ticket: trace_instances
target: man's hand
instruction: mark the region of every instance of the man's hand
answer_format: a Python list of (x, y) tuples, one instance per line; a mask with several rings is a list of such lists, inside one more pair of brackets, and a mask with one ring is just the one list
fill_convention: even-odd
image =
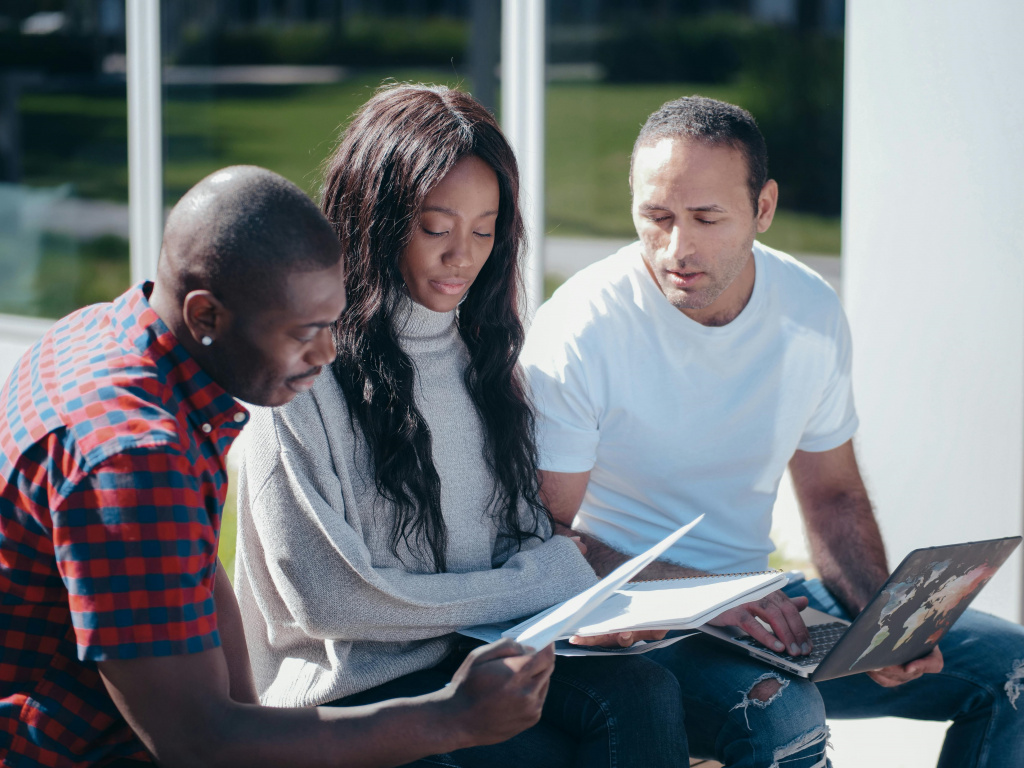
[(925, 674), (932, 674), (940, 672), (945, 664), (940, 648), (936, 645), (929, 654), (925, 656), (902, 665), (896, 665), (870, 671), (866, 673), (870, 678), (883, 687), (895, 687), (907, 682), (918, 678)]
[(552, 648), (527, 657), (509, 640), (475, 650), (460, 667), (449, 686), (424, 695), (359, 706), (286, 709), (240, 703), (231, 699), (228, 665), (220, 648), (185, 655), (101, 661), (96, 666), (116, 706), (157, 762), (168, 768), (187, 768), (198, 765), (213, 768), (244, 766), (251, 768), (337, 768), (341, 754), (347, 767), (364, 768), (404, 765), (428, 755), (447, 752), (469, 746), (499, 742), (534, 724), (539, 718), (553, 664)]
[(591, 636), (580, 636), (574, 635), (568, 639), (571, 644), (583, 646), (619, 647), (628, 647), (639, 641), (655, 641), (663, 639), (667, 635), (667, 630), (643, 630), (641, 631), (622, 632)]
[(568, 526), (556, 520), (553, 529), (553, 535), (559, 535), (568, 537), (575, 542), (582, 555), (587, 555), (587, 546), (582, 542), (581, 537)]
[[(800, 611), (807, 607), (808, 601), (806, 597), (790, 598), (780, 591), (776, 591), (758, 601), (744, 604), (723, 613), (708, 623), (714, 626), (733, 626), (741, 629), (764, 646), (777, 652), (786, 652), (794, 656), (809, 654), (813, 648), (809, 633), (800, 615)], [(772, 630), (766, 629), (759, 619), (767, 623)]]
[(502, 742), (537, 723), (540, 717), (554, 665), (554, 653), (551, 645), (532, 655), (523, 655), (522, 647), (507, 638), (496, 643), (478, 648), (469, 654), (455, 674), (449, 687), (453, 721), (464, 735), (466, 746), (490, 744)]

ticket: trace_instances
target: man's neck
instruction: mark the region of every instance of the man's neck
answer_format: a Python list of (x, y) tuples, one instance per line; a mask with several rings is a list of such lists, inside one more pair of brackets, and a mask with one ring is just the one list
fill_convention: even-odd
[(709, 306), (699, 309), (679, 309), (688, 317), (698, 323), (707, 327), (721, 327), (729, 324), (737, 318), (749, 303), (754, 289), (756, 274), (755, 259), (752, 252), (750, 257), (742, 271), (723, 293)]
[(159, 317), (182, 346), (194, 357), (200, 362), (204, 356), (202, 349), (193, 339), (184, 321), (180, 305), (174, 296), (174, 292), (161, 287), (161, 283), (158, 279), (154, 284), (148, 299), (151, 308)]
[(151, 290), (150, 294), (147, 298), (151, 308), (160, 318), (169, 329), (177, 336), (177, 326), (180, 326), (180, 311), (176, 313), (173, 310), (175, 303), (167, 291), (162, 290), (160, 282), (155, 281)]

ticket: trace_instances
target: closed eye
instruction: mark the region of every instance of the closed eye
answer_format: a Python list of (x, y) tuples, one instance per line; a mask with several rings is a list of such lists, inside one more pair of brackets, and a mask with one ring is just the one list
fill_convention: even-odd
[(493, 237), (493, 234), (491, 233), (474, 232), (475, 235), (482, 238), (489, 238)]
[(295, 334), (294, 337), (299, 343), (306, 344), (313, 342), (320, 333), (331, 327), (330, 324), (317, 324), (310, 328), (308, 332), (304, 334)]
[(448, 234), (448, 231), (442, 231), (438, 232), (432, 231), (424, 227), (423, 226), (423, 230), (428, 236), (435, 237), (440, 237)]

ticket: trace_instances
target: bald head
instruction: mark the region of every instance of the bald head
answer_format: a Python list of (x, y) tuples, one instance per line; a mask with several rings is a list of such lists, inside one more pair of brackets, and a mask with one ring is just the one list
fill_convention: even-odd
[(207, 176), (186, 193), (172, 210), (166, 223), (159, 268), (159, 282), (180, 301), (192, 290), (209, 290), (237, 313), (246, 314), (248, 309), (273, 305), (278, 299), (278, 289), (290, 273), (317, 271), (337, 264), (340, 258), (340, 247), (335, 233), (312, 200), (294, 184), (273, 172), (253, 166), (232, 166)]
[(150, 305), (189, 354), (226, 392), (253, 404), (279, 406), (310, 387), (319, 370), (334, 359), (335, 349), (331, 328), (346, 306), (343, 267), (337, 235), (314, 203), (297, 186), (266, 169), (240, 165), (215, 172), (194, 186), (173, 209), (167, 221), (158, 275), (149, 297)]

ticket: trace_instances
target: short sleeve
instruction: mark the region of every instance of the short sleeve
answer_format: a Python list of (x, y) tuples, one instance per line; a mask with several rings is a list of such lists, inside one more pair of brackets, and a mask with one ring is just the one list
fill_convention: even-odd
[(588, 382), (588, 373), (579, 350), (579, 339), (566, 331), (557, 311), (550, 303), (539, 310), (529, 333), (521, 358), (537, 413), (537, 437), (540, 469), (558, 472), (582, 472), (591, 470), (595, 464), (600, 436), (599, 410)]
[(800, 450), (811, 452), (822, 452), (838, 447), (853, 437), (859, 425), (854, 402), (852, 387), (852, 340), (848, 322), (843, 311), (839, 307), (828, 354), (829, 369), (826, 373), (826, 383), (820, 400), (806, 426), (798, 446)]
[(220, 646), (213, 595), (220, 503), (214, 494), (204, 492), (204, 484), (188, 457), (170, 446), (156, 446), (119, 453), (105, 460), (72, 486), (52, 515), (54, 548), (58, 569), (68, 591), (72, 623), (80, 659), (93, 661), (187, 654)]

